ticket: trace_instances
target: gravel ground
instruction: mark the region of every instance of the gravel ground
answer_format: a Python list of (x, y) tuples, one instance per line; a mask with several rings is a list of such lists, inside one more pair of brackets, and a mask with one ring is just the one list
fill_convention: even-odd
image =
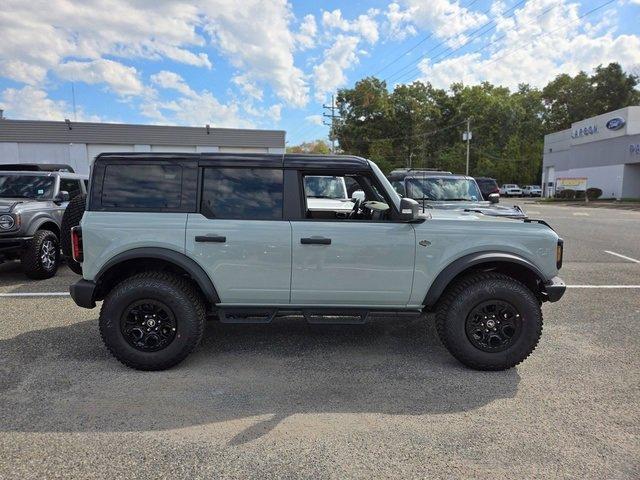
[[(202, 346), (178, 367), (166, 372), (146, 373), (129, 370), (110, 357), (99, 339), (96, 310), (78, 309), (68, 297), (0, 297), (0, 478), (365, 478), (376, 477), (403, 478), (640, 478), (640, 297), (638, 289), (570, 289), (560, 303), (544, 305), (545, 325), (542, 341), (532, 356), (519, 367), (505, 372), (475, 372), (460, 366), (439, 344), (431, 318), (378, 318), (363, 326), (310, 326), (295, 318), (281, 319), (270, 325), (244, 326), (209, 323)], [(607, 250), (640, 260), (640, 212), (526, 204), (531, 216), (548, 219), (565, 239), (566, 258), (562, 275), (569, 285), (640, 285), (640, 264), (603, 252)], [(43, 282), (26, 281), (15, 264), (0, 266), (0, 293), (61, 292), (77, 277), (66, 269), (54, 279)]]

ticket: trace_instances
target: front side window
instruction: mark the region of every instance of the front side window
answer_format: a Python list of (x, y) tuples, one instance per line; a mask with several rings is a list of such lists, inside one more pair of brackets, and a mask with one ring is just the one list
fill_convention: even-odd
[(182, 167), (177, 165), (132, 164), (128, 165), (113, 164), (106, 166), (102, 192), (102, 206), (124, 209), (137, 209), (146, 210), (179, 208), (181, 204), (182, 190)]
[(51, 199), (53, 194), (55, 181), (54, 177), (47, 176), (27, 175), (3, 174), (0, 177), (0, 198), (18, 198), (45, 199)]
[(251, 168), (212, 168), (204, 168), (201, 211), (207, 218), (234, 219), (270, 220), (282, 219), (283, 197), (283, 169)]
[(305, 195), (309, 198), (332, 199), (347, 199), (347, 192), (345, 182), (343, 177), (331, 176), (305, 176), (304, 181)]
[(465, 178), (431, 177), (417, 178), (407, 178), (408, 197), (418, 200), (445, 201), (477, 201), (483, 199), (475, 181)]

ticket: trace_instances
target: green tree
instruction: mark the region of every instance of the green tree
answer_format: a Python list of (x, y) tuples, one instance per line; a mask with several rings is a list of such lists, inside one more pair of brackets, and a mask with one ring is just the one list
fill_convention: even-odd
[(331, 152), (331, 148), (327, 142), (323, 140), (316, 140), (309, 142), (304, 142), (298, 145), (287, 147), (286, 150), (287, 153), (307, 153), (324, 154), (328, 154)]

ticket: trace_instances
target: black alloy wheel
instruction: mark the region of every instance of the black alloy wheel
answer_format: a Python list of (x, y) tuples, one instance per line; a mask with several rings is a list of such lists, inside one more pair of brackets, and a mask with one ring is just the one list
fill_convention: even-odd
[(516, 308), (509, 302), (495, 299), (486, 301), (479, 304), (471, 311), (467, 317), (465, 327), (467, 336), (472, 344), (477, 348), (486, 352), (498, 352), (508, 349), (518, 338), (522, 329), (522, 317)]
[(149, 299), (145, 299), (134, 302), (123, 311), (120, 324), (121, 332), (127, 343), (137, 350), (145, 352), (155, 352), (163, 349), (170, 345), (176, 337), (177, 325), (176, 317), (169, 307), (160, 301)]

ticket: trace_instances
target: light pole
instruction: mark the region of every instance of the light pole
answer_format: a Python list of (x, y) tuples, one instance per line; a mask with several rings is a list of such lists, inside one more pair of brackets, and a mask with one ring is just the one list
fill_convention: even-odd
[(467, 122), (466, 132), (463, 133), (463, 141), (466, 141), (466, 174), (468, 177), (469, 173), (469, 169), (470, 147), (470, 142), (472, 135), (470, 131), (470, 117), (469, 119), (468, 117)]

